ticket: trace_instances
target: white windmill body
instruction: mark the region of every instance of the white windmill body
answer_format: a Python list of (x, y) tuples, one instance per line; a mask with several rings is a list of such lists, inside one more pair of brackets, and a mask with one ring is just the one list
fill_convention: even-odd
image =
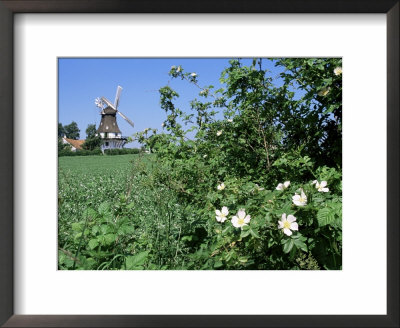
[(104, 154), (104, 149), (121, 149), (127, 143), (127, 138), (122, 136), (122, 134), (118, 126), (116, 118), (117, 113), (129, 123), (133, 128), (134, 126), (133, 122), (118, 110), (119, 101), (121, 93), (122, 87), (118, 85), (115, 100), (113, 104), (108, 100), (104, 97), (98, 98), (95, 101), (96, 106), (101, 109), (100, 115), (102, 116), (96, 135), (100, 136), (103, 142), (102, 141), (101, 149)]

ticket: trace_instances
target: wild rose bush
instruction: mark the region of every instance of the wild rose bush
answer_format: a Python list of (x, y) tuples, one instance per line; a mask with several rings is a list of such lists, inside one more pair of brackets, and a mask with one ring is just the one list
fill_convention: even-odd
[(276, 77), (263, 67), (263, 59), (254, 59), (251, 65), (245, 65), (239, 60), (231, 60), (229, 67), (222, 72), (220, 81), (224, 87), (217, 90), (211, 85), (200, 85), (201, 72), (186, 72), (182, 66), (173, 66), (169, 73), (172, 78), (184, 80), (198, 88), (198, 97), (189, 103), (190, 113), (174, 106), (179, 94), (168, 85), (160, 89), (160, 103), (166, 114), (163, 130), (149, 129), (136, 134), (136, 138), (155, 154), (156, 165), (147, 173), (161, 186), (174, 194), (179, 204), (184, 207), (187, 214), (179, 223), (180, 261), (171, 268), (182, 269), (341, 269), (342, 249), (342, 165), (341, 161), (342, 119), (342, 79), (341, 58), (274, 59), (274, 63), (281, 73)]

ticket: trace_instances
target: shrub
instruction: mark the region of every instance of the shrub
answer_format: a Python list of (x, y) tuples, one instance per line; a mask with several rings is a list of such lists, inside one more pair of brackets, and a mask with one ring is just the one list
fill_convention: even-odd
[[(274, 60), (276, 66), (282, 70), (277, 79), (262, 67), (262, 59), (254, 60), (248, 67), (239, 60), (231, 60), (230, 65), (220, 76), (226, 88), (214, 91), (212, 85), (200, 87), (197, 74), (187, 72), (180, 66), (171, 68), (170, 77), (184, 80), (199, 88), (199, 99), (194, 99), (190, 104), (194, 114), (188, 114), (174, 106), (174, 102), (180, 95), (168, 85), (160, 89), (160, 102), (167, 115), (164, 123), (165, 133), (158, 134), (156, 130), (146, 130), (135, 135), (137, 140), (157, 154), (157, 169), (152, 169), (156, 180), (177, 194), (180, 202), (193, 213), (204, 232), (200, 239), (197, 225), (182, 227), (185, 232), (182, 239), (193, 248), (187, 264), (188, 268), (197, 269), (215, 268), (222, 269), (297, 269), (310, 268), (341, 269), (341, 76), (335, 73), (335, 68), (341, 67), (341, 59), (280, 59)], [(217, 215), (225, 206), (229, 212), (227, 221)], [(284, 181), (290, 181), (289, 187), (284, 188)], [(292, 223), (287, 218), (293, 219), (293, 230), (289, 229)], [(303, 194), (306, 203), (299, 202)], [(196, 133), (194, 138), (187, 137), (191, 133)]]
[(136, 148), (124, 148), (120, 149), (105, 149), (104, 153), (107, 155), (114, 155), (131, 154), (138, 154), (141, 152), (140, 149)]

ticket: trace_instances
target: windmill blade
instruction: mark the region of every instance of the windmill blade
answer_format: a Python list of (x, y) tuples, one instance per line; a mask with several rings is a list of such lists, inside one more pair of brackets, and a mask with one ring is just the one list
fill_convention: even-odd
[(103, 103), (101, 99), (100, 98), (96, 98), (95, 101), (96, 108), (97, 107), (101, 109), (103, 109)]
[(110, 101), (103, 97), (101, 97), (101, 100), (105, 103), (110, 107), (115, 110), (116, 110), (116, 109), (112, 103)]
[(120, 95), (122, 90), (122, 88), (123, 87), (119, 86), (118, 85), (117, 90), (114, 103), (114, 108), (117, 109), (119, 102)]
[(132, 127), (134, 127), (134, 123), (132, 121), (119, 111), (118, 110), (118, 114), (122, 116), (121, 117), (125, 119)]

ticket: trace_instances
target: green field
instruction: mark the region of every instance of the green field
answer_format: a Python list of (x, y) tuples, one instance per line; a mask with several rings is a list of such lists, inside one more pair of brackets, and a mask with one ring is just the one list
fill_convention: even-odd
[[(148, 174), (149, 169), (155, 164), (152, 155), (120, 155), (116, 156), (80, 156), (59, 158), (59, 208), (58, 217), (59, 243), (59, 269), (164, 269), (184, 265), (177, 260), (182, 251), (179, 247), (179, 228), (175, 222), (183, 218), (183, 211), (173, 197), (172, 193), (154, 184)], [(147, 260), (151, 253), (152, 261)]]

